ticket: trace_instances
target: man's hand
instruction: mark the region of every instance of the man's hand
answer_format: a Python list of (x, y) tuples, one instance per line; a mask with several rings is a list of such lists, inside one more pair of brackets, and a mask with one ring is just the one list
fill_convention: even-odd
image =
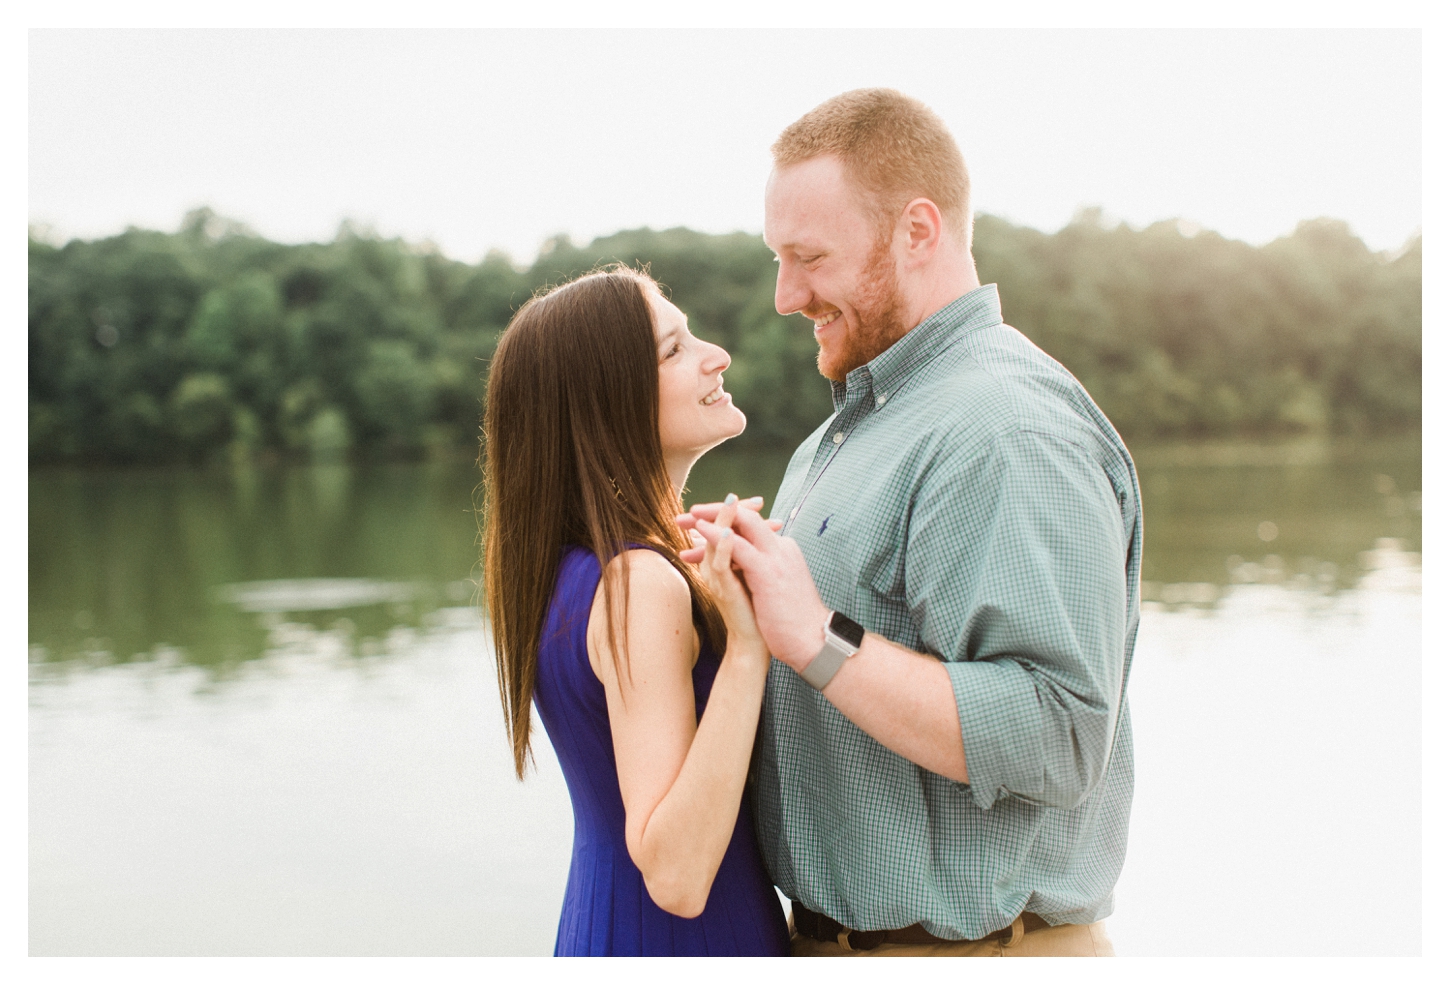
[[(753, 605), (762, 636), (775, 657), (799, 672), (816, 656), (824, 642), (823, 626), (830, 612), (818, 594), (801, 550), (792, 539), (777, 535), (778, 522), (764, 520), (755, 510), (747, 508), (738, 510), (731, 525), (740, 538), (733, 548), (733, 563), (741, 570), (752, 597)], [(694, 531), (709, 544), (716, 544), (725, 529), (714, 522), (720, 515), (721, 504), (700, 504), (676, 518), (682, 528)], [(696, 553), (703, 557), (704, 547), (680, 555), (688, 563)]]

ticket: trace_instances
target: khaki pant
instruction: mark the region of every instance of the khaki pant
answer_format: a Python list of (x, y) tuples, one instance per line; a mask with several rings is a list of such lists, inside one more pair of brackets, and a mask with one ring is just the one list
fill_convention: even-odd
[(795, 933), (792, 923), (791, 952), (793, 956), (825, 957), (844, 956), (951, 956), (1032, 957), (1063, 956), (1112, 957), (1116, 955), (1106, 934), (1104, 921), (1087, 924), (1069, 924), (1023, 931), (1020, 916), (1014, 924), (1011, 939), (950, 942), (931, 944), (901, 944), (885, 943), (871, 950), (859, 951), (850, 950), (835, 942), (823, 942)]

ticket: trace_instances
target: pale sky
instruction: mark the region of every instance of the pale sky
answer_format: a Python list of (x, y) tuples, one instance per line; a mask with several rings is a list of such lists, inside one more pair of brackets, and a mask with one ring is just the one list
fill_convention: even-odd
[(29, 217), (59, 237), (110, 235), (129, 224), (171, 230), (188, 209), (205, 204), (277, 241), (330, 240), (345, 217), (410, 240), (432, 239), (450, 256), (472, 262), (498, 246), (526, 263), (546, 237), (565, 231), (578, 241), (637, 226), (760, 231), (769, 144), (783, 127), (832, 94), (860, 86), (887, 85), (922, 99), (942, 116), (958, 139), (972, 176), (975, 209), (1051, 232), (1083, 205), (1137, 225), (1179, 216), (1234, 238), (1263, 243), (1318, 215), (1344, 219), (1374, 249), (1395, 249), (1421, 225), (1421, 43), (1419, 31), (970, 31), (927, 31), (589, 31), (31, 31), (29, 47)]

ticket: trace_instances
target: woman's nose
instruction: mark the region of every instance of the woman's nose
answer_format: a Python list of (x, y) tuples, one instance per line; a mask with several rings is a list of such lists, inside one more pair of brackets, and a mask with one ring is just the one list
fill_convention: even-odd
[(702, 371), (708, 374), (721, 372), (731, 364), (731, 358), (728, 352), (722, 347), (707, 342), (706, 357), (702, 363)]

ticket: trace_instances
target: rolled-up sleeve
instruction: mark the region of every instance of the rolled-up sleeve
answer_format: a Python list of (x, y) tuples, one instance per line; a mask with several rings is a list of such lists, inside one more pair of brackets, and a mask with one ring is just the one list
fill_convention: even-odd
[(953, 687), (972, 797), (978, 807), (988, 809), (1004, 794), (1061, 809), (1077, 806), (1103, 775), (1112, 743), (1124, 669), (1127, 616), (1126, 535), (1117, 493), (1104, 470), (1085, 449), (1061, 438), (1029, 430), (1005, 434), (971, 453), (947, 450), (925, 477), (911, 508), (904, 584), (913, 619), (927, 648), (943, 658)]

